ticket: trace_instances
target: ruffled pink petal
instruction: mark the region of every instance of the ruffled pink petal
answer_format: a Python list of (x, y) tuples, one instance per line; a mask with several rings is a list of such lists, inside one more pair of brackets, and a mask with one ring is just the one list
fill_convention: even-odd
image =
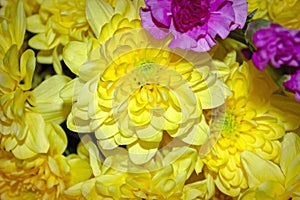
[(217, 10), (211, 13), (210, 18), (207, 23), (208, 25), (208, 31), (211, 36), (211, 37), (215, 37), (217, 34), (223, 39), (225, 39), (228, 35), (230, 31), (230, 26), (234, 21), (234, 11), (231, 5), (231, 2), (228, 2), (221, 5), (223, 6), (219, 9), (221, 10)]
[(151, 11), (152, 16), (156, 21), (164, 26), (164, 28), (169, 28), (171, 21), (171, 15), (170, 17), (171, 9), (171, 0), (145, 0), (146, 5), (148, 6)]
[(233, 29), (239, 28), (241, 29), (245, 25), (247, 17), (248, 11), (248, 6), (247, 1), (243, 0), (232, 0), (233, 4), (232, 5), (234, 11), (235, 17), (234, 23), (230, 28), (230, 30), (235, 30)]
[(197, 46), (196, 48), (192, 48), (193, 51), (200, 52), (206, 52), (210, 50), (213, 46), (215, 46), (216, 43), (215, 40), (208, 35), (204, 38), (202, 38), (197, 41)]
[(275, 37), (275, 33), (271, 32), (273, 31), (262, 29), (259, 30), (255, 33), (253, 37), (253, 41), (255, 45), (257, 48), (266, 47), (266, 45), (271, 41), (269, 40)]
[(185, 33), (183, 34), (185, 34), (197, 41), (199, 38), (203, 38), (206, 37), (208, 31), (208, 27), (207, 24), (205, 24), (201, 26), (197, 26), (195, 27), (191, 30)]
[(297, 101), (300, 101), (300, 93), (299, 92), (295, 92), (295, 97)]
[(178, 32), (179, 33), (175, 34), (173, 32), (174, 37), (169, 44), (169, 47), (172, 48), (179, 48), (187, 50), (189, 50), (196, 47), (197, 46), (197, 42), (192, 38), (185, 34), (182, 34)]
[(142, 22), (142, 24), (143, 28), (144, 28), (151, 33), (152, 36), (157, 39), (162, 39), (167, 36), (169, 32), (168, 32), (163, 29), (158, 28), (156, 24), (152, 21), (151, 11), (146, 11), (146, 9), (140, 9), (140, 15)]
[(259, 52), (254, 52), (252, 56), (252, 61), (255, 66), (260, 70), (264, 70), (267, 66), (269, 61), (269, 58), (266, 51), (261, 51)]
[(300, 92), (300, 68), (296, 73), (291, 75), (290, 78), (291, 79), (283, 83), (284, 86), (290, 90), (294, 92)]

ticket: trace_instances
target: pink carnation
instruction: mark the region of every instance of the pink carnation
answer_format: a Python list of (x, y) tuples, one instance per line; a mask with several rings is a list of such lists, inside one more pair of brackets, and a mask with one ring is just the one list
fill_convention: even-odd
[(253, 63), (258, 69), (263, 70), (266, 68), (269, 63), (275, 68), (279, 68), (283, 66), (298, 67), (300, 63), (300, 30), (290, 30), (277, 24), (271, 24), (269, 27), (261, 29), (256, 32), (253, 37), (253, 42), (257, 49), (253, 54), (252, 59)]
[(299, 102), (300, 100), (300, 69), (298, 69), (295, 74), (290, 75), (290, 79), (287, 81), (283, 83), (283, 87), (284, 86), (288, 89), (295, 93), (295, 97)]
[(215, 39), (217, 35), (224, 39), (228, 36), (231, 31), (237, 28), (241, 28), (244, 26), (247, 16), (247, 0), (145, 0), (146, 8), (141, 8), (140, 13), (143, 27), (149, 31), (155, 38), (160, 39), (164, 38), (170, 33), (174, 36), (168, 47), (174, 48), (178, 47), (183, 49), (192, 50), (199, 52), (209, 51), (216, 43)]

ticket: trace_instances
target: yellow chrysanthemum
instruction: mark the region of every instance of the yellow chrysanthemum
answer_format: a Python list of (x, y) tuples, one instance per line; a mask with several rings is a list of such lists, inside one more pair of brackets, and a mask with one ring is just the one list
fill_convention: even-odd
[(286, 130), (297, 128), (300, 124), (293, 119), (297, 116), (295, 115), (284, 114), (274, 106), (270, 105), (270, 97), (276, 87), (265, 73), (258, 72), (253, 66), (244, 63), (240, 66), (232, 57), (236, 54), (232, 51), (227, 58), (231, 63), (231, 73), (226, 81), (234, 94), (227, 99), (225, 107), (211, 111), (211, 136), (207, 143), (202, 146), (200, 150), (200, 155), (202, 155), (206, 172), (212, 174), (215, 180), (216, 186), (225, 194), (235, 197), (239, 195), (242, 190), (248, 188), (247, 180), (240, 161), (240, 156), (243, 151), (248, 150), (253, 152), (267, 160), (278, 162), (281, 147), (279, 139), (283, 136)]
[(249, 13), (257, 9), (257, 11), (255, 15), (254, 14), (254, 19), (263, 18), (290, 28), (299, 29), (300, 27), (300, 1), (296, 0), (290, 0), (286, 1), (278, 0), (249, 0), (248, 3), (248, 9)]
[[(38, 33), (29, 40), (29, 45), (34, 48), (40, 50), (37, 56), (38, 63), (53, 63), (55, 71), (60, 75), (62, 72), (60, 61), (63, 47), (72, 41), (85, 42), (89, 39), (94, 38), (100, 38), (101, 27), (106, 24), (107, 27), (112, 25), (107, 23), (114, 14), (121, 14), (125, 12), (129, 13), (130, 17), (129, 19), (137, 18), (138, 7), (142, 4), (140, 0), (131, 2), (130, 0), (122, 1), (116, 1), (115, 9), (105, 1), (83, 0), (78, 0), (70, 2), (65, 0), (53, 1), (47, 0), (42, 2), (41, 7), (38, 14), (33, 15), (27, 18), (27, 28), (30, 32)], [(118, 21), (121, 27), (125, 25), (123, 20), (119, 17)], [(102, 33), (101, 40), (105, 39)]]
[[(22, 51), (22, 47), (25, 31), (24, 11), (22, 1), (18, 1), (18, 4), (11, 6), (7, 12), (12, 18), (2, 21), (1, 26), (1, 32), (6, 33), (1, 36), (0, 71), (0, 133), (1, 137), (0, 146), (8, 151), (12, 151), (15, 156), (21, 159), (28, 158), (40, 153), (45, 153), (49, 147), (45, 137), (47, 129), (45, 128), (48, 122), (53, 122), (58, 124), (64, 121), (69, 110), (69, 106), (65, 106), (63, 101), (59, 97), (59, 91), (70, 79), (64, 76), (54, 76), (46, 80), (36, 88), (32, 88), (32, 80), (35, 68), (35, 58), (33, 50)], [(51, 87), (53, 83), (57, 85), (57, 88)]]
[(74, 1), (60, 0), (56, 1), (48, 0), (44, 0), (41, 4), (38, 14), (35, 14), (27, 18), (27, 30), (37, 34), (29, 40), (29, 45), (34, 48), (40, 50), (37, 56), (38, 62), (43, 63), (54, 63), (54, 67), (56, 72), (60, 74), (63, 73), (59, 62), (63, 46), (67, 44), (69, 41), (76, 40), (81, 41), (85, 40), (93, 34), (86, 17), (85, 7), (85, 0), (78, 0)]
[[(47, 123), (51, 121), (53, 122), (60, 123), (65, 119), (69, 110), (69, 106), (64, 107), (64, 103), (59, 97), (59, 91), (69, 80), (69, 78), (62, 76), (55, 76), (50, 78), (30, 92), (33, 73), (35, 66), (35, 61), (34, 54), (30, 49), (23, 53), (20, 59), (20, 65), (19, 63), (17, 46), (13, 45), (6, 53), (3, 60), (3, 67), (0, 71), (1, 80), (0, 85), (0, 105), (1, 109), (0, 114), (0, 131), (1, 137), (0, 146), (8, 151), (12, 151), (15, 156), (21, 159), (32, 157), (38, 153), (44, 153), (48, 150), (49, 146), (45, 138)], [(58, 84), (58, 88), (49, 87), (54, 83)]]
[(158, 149), (164, 135), (179, 139), (187, 144), (201, 145), (207, 139), (208, 128), (201, 109), (210, 109), (223, 104), (228, 92), (226, 85), (217, 78), (217, 74), (211, 72), (208, 64), (209, 55), (179, 51), (173, 52), (164, 46), (166, 41), (152, 39), (148, 33), (141, 29), (117, 35), (102, 45), (98, 60), (86, 63), (79, 68), (79, 77), (77, 81), (82, 88), (74, 88), (74, 94), (78, 95), (73, 105), (73, 110), (68, 119), (68, 125), (71, 130), (82, 132), (94, 132), (100, 146), (105, 150), (110, 150), (126, 144), (130, 157), (133, 162), (142, 164), (150, 160)]
[(257, 155), (251, 152), (245, 151), (241, 156), (242, 164), (246, 172), (250, 188), (242, 194), (240, 198), (241, 200), (256, 199), (264, 199), (268, 200), (275, 199), (283, 200), (290, 199), (300, 199), (300, 179), (299, 175), (300, 171), (299, 164), (300, 166), (300, 139), (298, 135), (294, 133), (287, 133), (283, 139), (279, 165), (264, 159)]
[[(65, 191), (66, 198), (73, 199), (77, 199), (81, 198), (86, 199), (101, 199), (103, 198), (112, 199), (192, 199), (206, 195), (208, 182), (207, 184), (204, 180), (201, 184), (189, 184), (185, 185), (185, 181), (189, 178), (195, 166), (196, 155), (196, 151), (190, 148), (184, 147), (177, 147), (163, 152), (163, 154), (157, 153), (155, 161), (142, 166), (136, 165), (129, 160), (128, 155), (124, 154), (117, 154), (108, 156), (102, 164), (100, 162), (100, 156), (96, 147), (93, 143), (89, 142), (85, 144), (89, 152), (90, 162), (94, 172), (95, 178), (79, 183)], [(212, 181), (207, 181), (212, 184)]]
[(287, 27), (289, 28), (298, 29), (300, 28), (300, 1), (296, 0), (280, 1), (282, 0), (272, 0), (268, 8), (269, 16), (270, 16), (270, 20)]
[[(143, 5), (143, 1), (139, 0), (135, 1), (127, 0), (118, 0), (114, 9), (103, 1), (95, 2), (97, 1), (87, 1), (87, 14), (89, 17), (91, 26), (94, 32), (95, 38), (91, 37), (88, 41), (78, 42), (80, 41), (72, 41), (67, 44), (63, 51), (63, 60), (71, 70), (73, 73), (78, 74), (78, 70), (81, 65), (86, 62), (92, 60), (99, 59), (100, 44), (104, 42), (115, 35), (136, 28), (141, 28), (141, 24), (138, 13), (139, 8)], [(100, 13), (105, 13), (108, 15), (103, 15)]]
[[(28, 159), (18, 159), (10, 152), (0, 149), (0, 199), (61, 199), (62, 194), (66, 188), (81, 181), (83, 181), (89, 178), (91, 174), (91, 170), (86, 160), (82, 159), (77, 156), (71, 155), (65, 158), (62, 154), (67, 146), (67, 140), (65, 132), (57, 125), (52, 125), (48, 124), (46, 138), (48, 144), (50, 144), (47, 151), (42, 154), (38, 154)], [(81, 170), (75, 176), (71, 174), (75, 172)], [(34, 134), (39, 135), (38, 129)], [(33, 145), (38, 145), (34, 143)]]
[(69, 166), (64, 158), (61, 154), (64, 150), (66, 146), (66, 137), (64, 132), (57, 127), (56, 128), (49, 126), (48, 128), (50, 132), (46, 136), (51, 137), (53, 141), (47, 141), (50, 142), (54, 142), (49, 151), (44, 152), (50, 154), (39, 154), (29, 159), (23, 160), (14, 157), (14, 155), (10, 152), (5, 151), (1, 149), (0, 154), (1, 154), (0, 171), (1, 186), (0, 187), (1, 199), (55, 199), (64, 189), (68, 178), (67, 174), (69, 170)]

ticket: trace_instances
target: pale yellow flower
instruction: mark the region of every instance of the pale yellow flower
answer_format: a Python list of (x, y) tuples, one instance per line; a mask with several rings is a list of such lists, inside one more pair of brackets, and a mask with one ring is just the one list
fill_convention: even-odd
[[(59, 124), (65, 120), (70, 107), (64, 104), (63, 100), (59, 98), (59, 91), (70, 79), (65, 76), (54, 76), (46, 80), (36, 88), (32, 88), (32, 80), (35, 68), (35, 58), (33, 50), (22, 51), (22, 47), (25, 31), (24, 11), (22, 1), (18, 1), (18, 3), (9, 8), (11, 18), (1, 21), (1, 30), (4, 34), (1, 37), (0, 70), (0, 123), (0, 133), (1, 137), (0, 146), (8, 151), (12, 151), (14, 155), (20, 159), (24, 159), (34, 156), (39, 153), (46, 153), (50, 144), (46, 141), (47, 123), (53, 122)], [(57, 85), (54, 88), (52, 84)]]
[(300, 166), (300, 138), (297, 134), (293, 133), (287, 133), (283, 139), (279, 165), (276, 163), (266, 160), (262, 158), (256, 154), (247, 151), (241, 154), (241, 158), (242, 164), (246, 172), (250, 188), (241, 195), (240, 199), (255, 199), (259, 200), (262, 199), (267, 200), (276, 199), (280, 200), (293, 199), (300, 199), (300, 179), (299, 175), (300, 171), (299, 164)]
[(227, 195), (235, 197), (239, 195), (242, 190), (247, 188), (248, 184), (240, 160), (240, 156), (243, 151), (248, 150), (253, 152), (267, 160), (278, 162), (280, 154), (280, 143), (279, 139), (285, 134), (285, 131), (294, 129), (299, 127), (299, 123), (295, 119), (299, 120), (299, 116), (285, 113), (274, 106), (270, 105), (270, 99), (275, 97), (270, 95), (276, 90), (276, 86), (266, 74), (255, 69), (251, 63), (244, 63), (240, 66), (235, 60), (235, 53), (233, 52), (228, 55), (224, 62), (229, 64), (232, 73), (226, 78), (226, 82), (230, 87), (233, 93), (227, 100), (225, 106), (211, 111), (210, 123), (211, 127), (211, 132), (210, 139), (200, 148), (200, 154), (205, 165), (204, 170), (215, 178), (215, 183), (219, 190)]
[[(59, 97), (59, 91), (69, 80), (69, 78), (64, 76), (54, 76), (48, 79), (32, 91), (31, 83), (34, 69), (35, 69), (35, 62), (34, 53), (30, 50), (25, 51), (22, 55), (19, 62), (17, 46), (13, 45), (6, 53), (3, 60), (3, 67), (0, 71), (1, 80), (0, 83), (0, 105), (1, 109), (0, 114), (0, 130), (1, 138), (0, 145), (8, 151), (12, 151), (15, 156), (21, 159), (29, 158), (39, 153), (44, 153), (48, 150), (49, 146), (45, 136), (47, 131), (46, 127), (48, 122), (54, 122), (58, 124), (64, 121), (69, 111), (69, 106), (64, 106), (64, 102)], [(53, 82), (58, 86), (56, 87), (52, 87)]]
[[(52, 143), (51, 147), (45, 152), (45, 154), (39, 154), (29, 159), (24, 159), (26, 160), (16, 158), (12, 153), (1, 149), (0, 154), (1, 154), (0, 171), (1, 186), (0, 187), (1, 199), (14, 199), (18, 198), (27, 199), (43, 199), (41, 198), (53, 199), (65, 188), (64, 183), (68, 178), (67, 174), (69, 170), (67, 163), (63, 156), (61, 155), (66, 147), (66, 136), (63, 130), (59, 127), (55, 127), (48, 125), (47, 129), (49, 130), (46, 137), (48, 144)], [(38, 131), (34, 134), (38, 134)], [(31, 145), (37, 145), (36, 143)]]
[[(91, 175), (91, 169), (87, 160), (77, 155), (70, 155), (66, 157), (61, 154), (66, 150), (67, 142), (66, 133), (57, 125), (47, 124), (47, 128), (46, 139), (48, 144), (50, 144), (47, 151), (36, 155), (28, 159), (18, 159), (10, 152), (0, 149), (0, 198), (5, 199), (61, 199), (63, 193), (66, 188), (78, 183), (79, 182), (87, 180)], [(38, 141), (37, 142), (30, 145), (37, 145)], [(38, 135), (39, 131), (34, 134)]]
[[(127, 11), (130, 15), (130, 21), (133, 17), (137, 18), (138, 9), (136, 8), (143, 4), (141, 0), (133, 1), (133, 2), (129, 0), (123, 1), (110, 2), (116, 6), (114, 8), (104, 1), (84, 0), (69, 1), (65, 0), (54, 1), (50, 0), (44, 0), (42, 3), (38, 13), (27, 18), (27, 30), (37, 34), (29, 40), (29, 45), (34, 48), (40, 50), (37, 56), (38, 63), (53, 63), (55, 71), (60, 75), (62, 72), (62, 68), (60, 64), (61, 54), (65, 45), (72, 41), (85, 42), (91, 38), (99, 38), (101, 29), (102, 25), (103, 27), (114, 14), (121, 14)], [(121, 23), (120, 27), (124, 26), (124, 20), (119, 17), (117, 20)], [(100, 39), (104, 39), (102, 35)]]
[(40, 50), (37, 56), (38, 62), (43, 63), (53, 63), (55, 71), (59, 74), (63, 73), (62, 72), (62, 68), (60, 64), (61, 54), (63, 46), (72, 40), (81, 41), (85, 40), (93, 34), (91, 29), (86, 18), (85, 7), (85, 0), (80, 0), (72, 1), (62, 0), (56, 1), (48, 0), (44, 0), (41, 4), (38, 14), (35, 14), (27, 18), (27, 30), (31, 32), (36, 33), (29, 41), (29, 45), (33, 48)]
[(213, 185), (212, 177), (210, 181), (203, 181), (196, 184), (189, 184), (185, 185), (186, 180), (190, 177), (195, 165), (196, 156), (196, 151), (190, 148), (184, 147), (178, 147), (156, 154), (156, 160), (141, 166), (133, 164), (126, 154), (116, 154), (108, 156), (101, 165), (100, 161), (100, 156), (96, 147), (91, 141), (85, 144), (89, 153), (90, 161), (95, 177), (89, 180), (81, 182), (74, 186), (67, 189), (65, 192), (66, 197), (70, 199), (105, 199), (193, 199), (196, 197), (203, 197), (207, 192), (209, 183)]

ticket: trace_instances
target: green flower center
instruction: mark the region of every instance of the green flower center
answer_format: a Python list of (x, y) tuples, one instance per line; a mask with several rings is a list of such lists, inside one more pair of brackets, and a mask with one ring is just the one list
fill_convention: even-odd
[(236, 135), (237, 133), (237, 125), (236, 120), (234, 115), (227, 113), (226, 112), (223, 125), (222, 130), (222, 135), (226, 137), (231, 137)]

